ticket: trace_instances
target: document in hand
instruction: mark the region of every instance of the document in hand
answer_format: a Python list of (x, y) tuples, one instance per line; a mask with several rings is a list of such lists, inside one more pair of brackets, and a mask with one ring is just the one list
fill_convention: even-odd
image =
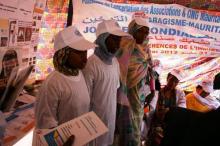
[(98, 117), (94, 112), (90, 112), (83, 115), (65, 123), (60, 125), (57, 127), (53, 129), (36, 129), (34, 133), (33, 144), (31, 145), (36, 146), (62, 146), (65, 141), (72, 135), (76, 136), (75, 137), (75, 140), (73, 144), (73, 146), (82, 146), (88, 143), (94, 139), (102, 135), (108, 131), (108, 129), (104, 124)]

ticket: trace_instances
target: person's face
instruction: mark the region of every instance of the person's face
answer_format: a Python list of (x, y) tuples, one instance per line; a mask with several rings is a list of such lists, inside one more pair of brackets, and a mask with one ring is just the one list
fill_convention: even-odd
[(149, 33), (149, 28), (147, 27), (142, 27), (140, 28), (135, 32), (133, 36), (136, 41), (137, 44), (143, 44), (144, 40), (146, 40), (147, 37)]
[(205, 98), (205, 97), (209, 96), (210, 93), (206, 92), (202, 89), (196, 89), (196, 91), (201, 97)]
[(115, 54), (118, 50), (120, 48), (121, 36), (118, 36), (110, 34), (106, 40), (106, 43), (105, 41), (108, 50), (110, 53)]
[(7, 60), (2, 62), (3, 68), (4, 68), (4, 72), (5, 76), (8, 76), (6, 77), (10, 76), (10, 74), (13, 68), (17, 66), (18, 66), (18, 62), (16, 58), (12, 58), (14, 59)]
[(167, 86), (171, 89), (175, 89), (179, 82), (179, 80), (174, 76), (170, 74), (167, 79)]
[(86, 66), (87, 60), (87, 51), (84, 51), (72, 50), (69, 55), (67, 59), (67, 63), (66, 61), (67, 66), (71, 67), (69, 68), (78, 69), (82, 69)]
[(7, 46), (7, 39), (2, 39), (1, 42), (1, 46)]

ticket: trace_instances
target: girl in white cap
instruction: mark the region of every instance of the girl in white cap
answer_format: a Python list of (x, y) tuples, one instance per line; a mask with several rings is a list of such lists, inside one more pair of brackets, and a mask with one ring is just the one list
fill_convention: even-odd
[(105, 20), (98, 24), (96, 34), (97, 38), (95, 42), (98, 46), (95, 50), (94, 54), (88, 59), (88, 63), (83, 71), (89, 91), (91, 99), (91, 108), (101, 119), (109, 129), (108, 133), (107, 133), (102, 136), (98, 138), (94, 142), (96, 146), (107, 146), (112, 144), (113, 142), (115, 126), (116, 108), (116, 99), (117, 89), (120, 85), (119, 82), (119, 76), (120, 74), (118, 61), (115, 57), (116, 53), (120, 46), (121, 37), (126, 36), (130, 36), (121, 30), (117, 22), (113, 20)]
[(36, 103), (35, 113), (36, 119), (36, 128), (45, 129), (52, 128), (57, 126), (63, 123), (71, 120), (85, 113), (89, 112), (90, 100), (89, 94), (87, 88), (83, 75), (81, 71), (85, 66), (87, 62), (87, 50), (95, 47), (95, 44), (91, 43), (84, 39), (76, 27), (70, 26), (59, 32), (55, 37), (55, 42), (54, 47), (56, 51), (53, 58), (53, 62), (55, 70), (49, 75), (42, 85), (39, 92), (38, 97), (39, 97)]
[(176, 88), (179, 82), (179, 81), (183, 79), (183, 75), (179, 70), (173, 69), (172, 71), (168, 73), (167, 80), (167, 84), (160, 90), (156, 107), (155, 116), (152, 122), (152, 126), (149, 133), (148, 144), (150, 146), (158, 146), (160, 143), (160, 141), (163, 137), (163, 123), (164, 117), (168, 110), (173, 107), (181, 107), (186, 108), (186, 106), (185, 93), (181, 90), (177, 88)]

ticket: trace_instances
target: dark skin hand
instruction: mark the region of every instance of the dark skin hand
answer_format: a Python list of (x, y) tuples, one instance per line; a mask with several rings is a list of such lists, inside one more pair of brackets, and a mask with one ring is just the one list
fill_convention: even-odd
[(146, 96), (145, 101), (147, 105), (149, 105), (155, 95), (155, 90), (152, 90), (151, 93)]
[(75, 136), (73, 135), (71, 135), (63, 145), (64, 146), (72, 146), (74, 144)]

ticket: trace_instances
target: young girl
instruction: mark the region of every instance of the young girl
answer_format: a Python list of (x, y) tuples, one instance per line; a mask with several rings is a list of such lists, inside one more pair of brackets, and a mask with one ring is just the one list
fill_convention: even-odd
[(84, 39), (80, 32), (73, 26), (69, 26), (71, 27), (66, 28), (57, 34), (55, 38), (55, 43), (54, 47), (56, 51), (54, 55), (53, 60), (55, 70), (50, 74), (44, 82), (39, 92), (38, 99), (36, 105), (35, 113), (36, 119), (36, 128), (45, 129), (52, 128), (57, 126), (63, 123), (73, 119), (89, 111), (90, 99), (89, 95), (83, 75), (81, 71), (85, 66), (87, 62), (87, 50), (95, 47), (95, 44), (91, 43)]
[(119, 65), (115, 55), (118, 50), (120, 46), (121, 38), (124, 36), (130, 36), (121, 30), (117, 22), (113, 20), (105, 20), (97, 25), (97, 29), (96, 36), (97, 34), (96, 44), (100, 47), (96, 47), (94, 54), (88, 59), (88, 63), (83, 71), (89, 91), (91, 98), (91, 107), (90, 109), (94, 111), (106, 125), (110, 131), (96, 139), (95, 144), (97, 146), (108, 146), (112, 144), (113, 140), (115, 127), (116, 107), (116, 100), (117, 88), (120, 86), (119, 81), (120, 72), (119, 69)]

